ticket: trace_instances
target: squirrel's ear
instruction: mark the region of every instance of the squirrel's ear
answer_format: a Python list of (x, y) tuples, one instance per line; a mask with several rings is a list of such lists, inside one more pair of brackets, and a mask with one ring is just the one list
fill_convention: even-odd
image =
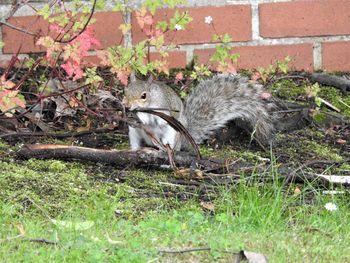
[(136, 82), (136, 79), (135, 72), (132, 72), (130, 75), (130, 83)]
[(153, 75), (150, 75), (147, 81), (149, 85), (150, 84), (154, 81), (154, 79)]

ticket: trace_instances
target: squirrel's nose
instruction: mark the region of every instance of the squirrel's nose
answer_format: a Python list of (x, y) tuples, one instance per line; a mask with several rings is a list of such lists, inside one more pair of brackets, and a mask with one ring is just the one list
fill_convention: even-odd
[(137, 105), (133, 105), (133, 103), (131, 103), (129, 99), (125, 98), (123, 98), (122, 103), (125, 107), (127, 109), (131, 111), (135, 109), (136, 107), (137, 109)]
[(122, 103), (126, 108), (130, 108), (129, 101), (124, 97), (122, 101)]

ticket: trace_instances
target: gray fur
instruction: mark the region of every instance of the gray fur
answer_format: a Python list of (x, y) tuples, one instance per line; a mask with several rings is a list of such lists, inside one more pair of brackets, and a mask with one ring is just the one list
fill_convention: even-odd
[(268, 111), (269, 105), (260, 97), (264, 91), (262, 84), (251, 84), (248, 79), (239, 75), (217, 75), (211, 79), (201, 81), (188, 98), (185, 108), (185, 115), (188, 123), (187, 128), (197, 143), (201, 143), (211, 135), (216, 130), (226, 125), (228, 121), (237, 119), (249, 124), (256, 139), (263, 144), (268, 144), (271, 138), (273, 131), (273, 126), (270, 113)]
[[(246, 123), (250, 127), (255, 138), (261, 143), (265, 145), (269, 143), (273, 132), (273, 125), (269, 111), (269, 105), (261, 97), (264, 90), (261, 84), (251, 84), (248, 79), (239, 75), (218, 75), (208, 80), (202, 80), (189, 96), (185, 108), (180, 98), (170, 87), (158, 82), (152, 82), (134, 81), (126, 90), (126, 95), (123, 102), (132, 109), (138, 107), (163, 108), (167, 108), (171, 111), (162, 111), (171, 115), (179, 120), (187, 129), (197, 143), (201, 143), (218, 129), (223, 127), (230, 121), (235, 120), (239, 123)], [(138, 114), (142, 122), (150, 127), (163, 143), (168, 143), (176, 150), (183, 148), (187, 148), (188, 143), (184, 143), (184, 139), (179, 136), (166, 122), (158, 117), (144, 113)], [(138, 129), (131, 129), (129, 133), (132, 149), (137, 150), (142, 146), (140, 142), (145, 141), (148, 145), (152, 145), (152, 143), (144, 132)], [(145, 93), (147, 94), (147, 99), (143, 100), (138, 99)], [(176, 113), (171, 110), (180, 111)], [(168, 125), (171, 129), (167, 129)]]

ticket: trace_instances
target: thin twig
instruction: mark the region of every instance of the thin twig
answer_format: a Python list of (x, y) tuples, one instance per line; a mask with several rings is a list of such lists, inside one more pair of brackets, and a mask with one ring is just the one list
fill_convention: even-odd
[(201, 248), (193, 248), (179, 249), (167, 248), (163, 249), (159, 249), (158, 252), (159, 253), (184, 253), (200, 251), (209, 251), (212, 249), (208, 247), (203, 247)]
[[(116, 129), (110, 128), (102, 128), (98, 129), (92, 130), (87, 131), (75, 132), (55, 133), (39, 132), (14, 132), (2, 134), (0, 134), (0, 138), (4, 138), (13, 137), (17, 138), (18, 137), (45, 137), (58, 138), (79, 137), (91, 134), (95, 134), (113, 132), (115, 133), (119, 131), (114, 130)], [(120, 133), (120, 135), (125, 135), (121, 133)]]
[(50, 240), (42, 238), (26, 238), (22, 239), (25, 241), (34, 242), (41, 243), (49, 245), (55, 245), (59, 244), (55, 241)]
[(68, 43), (72, 41), (82, 34), (85, 30), (90, 22), (95, 10), (97, 0), (94, 0), (92, 8), (89, 16), (87, 21), (81, 31), (70, 39), (68, 40), (63, 40), (57, 42), (61, 43)]
[(22, 32), (29, 35), (36, 36), (38, 35), (34, 33), (27, 30), (13, 25), (3, 20), (0, 20), (0, 25), (3, 25), (15, 30), (18, 31)]
[(1, 19), (0, 20), (0, 26), (3, 25), (18, 31), (23, 32), (30, 35), (36, 36), (36, 34), (19, 27), (13, 25), (5, 21), (14, 15), (20, 7), (24, 6), (25, 5), (30, 1), (28, 0), (25, 1), (13, 1), (12, 7), (8, 14), (6, 15)]
[(24, 236), (24, 234), (20, 234), (12, 237), (8, 237), (5, 239), (0, 239), (0, 244), (6, 242), (14, 240), (19, 238), (23, 238)]

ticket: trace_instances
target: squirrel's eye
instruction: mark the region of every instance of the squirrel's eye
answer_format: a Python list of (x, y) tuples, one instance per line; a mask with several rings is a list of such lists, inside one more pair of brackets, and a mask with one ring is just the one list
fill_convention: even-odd
[(141, 99), (146, 99), (146, 93), (144, 92), (143, 94), (142, 92)]

